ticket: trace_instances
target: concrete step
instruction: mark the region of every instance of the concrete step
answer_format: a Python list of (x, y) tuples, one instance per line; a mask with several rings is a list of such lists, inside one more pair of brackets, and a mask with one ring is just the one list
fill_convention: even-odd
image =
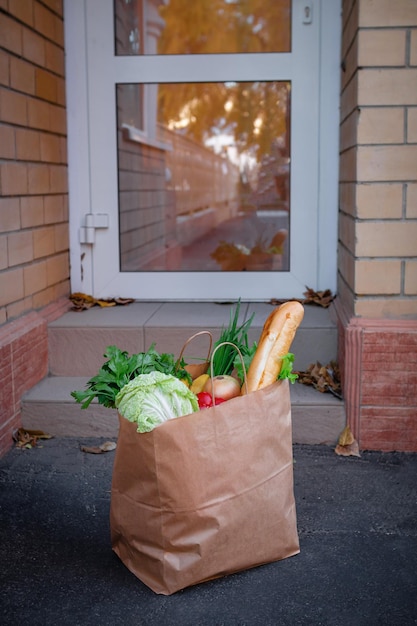
[[(71, 391), (85, 388), (88, 379), (95, 375), (104, 362), (103, 355), (107, 346), (115, 345), (131, 354), (146, 350), (154, 342), (158, 351), (179, 354), (186, 340), (193, 334), (202, 330), (210, 330), (215, 342), (229, 322), (232, 305), (200, 302), (139, 302), (133, 304), (102, 309), (97, 307), (81, 312), (70, 311), (49, 325), (49, 376), (27, 393), (22, 402), (22, 423), (25, 428), (44, 430), (56, 436), (79, 436), (116, 437), (118, 428), (117, 413), (94, 403), (85, 411), (70, 396)], [(329, 394), (322, 394), (297, 382), (291, 388), (294, 443), (333, 444), (345, 425), (344, 403)], [(291, 348), (295, 355), (295, 369), (303, 370), (317, 361), (324, 364), (337, 357), (337, 330), (331, 310), (306, 305), (304, 318)], [(258, 340), (265, 321), (274, 306), (267, 303), (241, 303), (239, 323), (256, 314), (248, 332), (250, 342)], [(185, 358), (191, 363), (194, 357), (206, 356), (208, 349), (207, 336), (202, 335), (186, 347)]]
[[(115, 345), (131, 353), (144, 351), (154, 342), (159, 352), (171, 352), (178, 355), (186, 340), (193, 334), (204, 329), (210, 331), (215, 341), (229, 322), (232, 305), (200, 302), (182, 303), (139, 302), (128, 305), (101, 309), (97, 307), (81, 312), (70, 311), (49, 325), (49, 373), (54, 376), (94, 376), (103, 363), (103, 355), (108, 345)], [(309, 305), (305, 307), (305, 315), (291, 348), (295, 355), (295, 370), (305, 370), (310, 363), (318, 361), (324, 364), (337, 357), (337, 330), (331, 310)], [(240, 323), (256, 313), (248, 333), (250, 343), (258, 340), (264, 323), (273, 306), (267, 303), (242, 303), (240, 311)], [(197, 338), (188, 348), (187, 357), (201, 357), (207, 349), (207, 338)]]
[[(76, 377), (52, 376), (45, 379), (25, 395), (22, 405), (22, 425), (28, 429), (40, 429), (54, 436), (91, 437), (103, 437), (116, 438), (118, 431), (117, 411), (103, 407), (93, 402), (88, 409), (84, 410), (73, 399), (70, 394), (73, 390), (84, 389), (89, 377)], [(292, 407), (293, 435), (294, 443), (334, 445), (345, 424), (344, 403), (330, 394), (322, 393), (299, 383), (290, 386)]]

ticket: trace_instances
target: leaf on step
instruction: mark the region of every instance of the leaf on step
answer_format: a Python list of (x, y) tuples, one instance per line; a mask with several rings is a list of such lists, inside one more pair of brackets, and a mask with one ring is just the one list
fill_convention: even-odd
[(105, 442), (99, 446), (87, 446), (81, 445), (80, 448), (82, 452), (93, 454), (102, 454), (102, 453), (114, 450), (116, 447), (116, 443), (111, 441), (106, 441), (108, 442)]
[(87, 310), (91, 308), (96, 305), (102, 308), (111, 307), (118, 305), (126, 305), (134, 302), (136, 300), (129, 298), (119, 298), (97, 299), (90, 295), (79, 292), (77, 292), (70, 295), (70, 299), (73, 304), (72, 310), (76, 311), (80, 311)]
[(320, 362), (313, 363), (309, 365), (306, 371), (293, 372), (298, 375), (298, 381), (299, 383), (312, 386), (321, 393), (328, 392), (341, 400), (342, 398), (341, 382), (340, 373), (338, 365), (335, 361), (330, 361), (327, 365), (323, 366)]
[(94, 304), (95, 300), (93, 296), (79, 292), (77, 292), (70, 295), (70, 299), (82, 300), (86, 302), (86, 303), (90, 302)]
[(306, 290), (303, 294), (305, 297), (304, 304), (313, 304), (321, 306), (325, 308), (329, 307), (331, 303), (335, 297), (332, 293), (330, 289), (325, 290), (317, 292), (307, 286), (306, 285)]
[(96, 304), (102, 308), (108, 307), (112, 307), (116, 305), (117, 304), (113, 301), (105, 300), (98, 300), (97, 299)]
[(13, 439), (16, 443), (16, 447), (23, 449), (30, 449), (34, 447), (38, 444), (38, 440), (43, 439), (43, 440), (52, 438), (52, 435), (48, 434), (41, 430), (30, 430), (22, 428), (18, 428), (13, 434)]
[(131, 298), (125, 298), (117, 297), (119, 298), (114, 298), (114, 302), (118, 305), (127, 305), (135, 302), (135, 300)]
[(354, 437), (349, 425), (347, 425), (342, 432), (339, 437), (338, 443), (335, 449), (335, 454), (342, 456), (355, 456), (360, 457), (359, 448), (358, 443)]
[(306, 297), (303, 299), (296, 298), (284, 299), (271, 299), (270, 303), (275, 306), (277, 306), (289, 301), (290, 300), (299, 302), (304, 305), (310, 304), (311, 305), (316, 305), (320, 306), (324, 308), (328, 308), (335, 297), (332, 293), (330, 289), (325, 290), (317, 292), (307, 286), (306, 287), (306, 291), (302, 294)]

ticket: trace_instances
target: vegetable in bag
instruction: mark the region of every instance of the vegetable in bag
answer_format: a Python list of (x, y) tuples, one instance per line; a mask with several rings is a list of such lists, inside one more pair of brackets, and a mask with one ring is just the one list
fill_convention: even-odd
[(186, 385), (175, 377), (158, 371), (154, 371), (147, 374), (142, 374), (133, 379), (120, 390), (115, 399), (115, 404), (121, 416), (132, 422), (137, 423), (137, 431), (141, 433), (148, 432), (160, 424), (170, 419), (190, 414), (199, 410), (197, 397)]

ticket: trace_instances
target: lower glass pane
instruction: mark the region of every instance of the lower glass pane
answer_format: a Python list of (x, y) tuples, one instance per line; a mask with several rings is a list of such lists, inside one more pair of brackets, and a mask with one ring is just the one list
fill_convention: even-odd
[(118, 160), (120, 261), (120, 271), (185, 271), (289, 271), (290, 183), (290, 82), (260, 82), (132, 84), (117, 85)]

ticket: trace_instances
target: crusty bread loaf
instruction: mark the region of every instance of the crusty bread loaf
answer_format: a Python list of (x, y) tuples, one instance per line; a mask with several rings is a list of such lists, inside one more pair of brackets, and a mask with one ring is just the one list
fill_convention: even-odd
[(264, 387), (274, 382), (279, 375), (283, 356), (288, 353), (296, 332), (304, 316), (304, 309), (301, 303), (297, 301), (289, 301), (274, 309), (268, 317), (263, 328), (257, 349), (251, 363), (247, 373), (247, 391), (248, 393)]

